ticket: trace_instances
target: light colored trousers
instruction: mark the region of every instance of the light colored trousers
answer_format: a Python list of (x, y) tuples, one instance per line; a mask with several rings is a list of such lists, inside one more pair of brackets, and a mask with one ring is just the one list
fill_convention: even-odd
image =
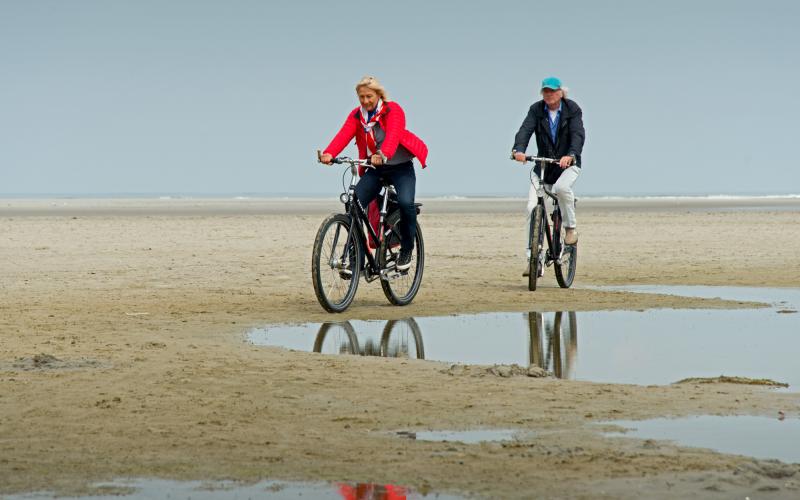
[[(571, 166), (563, 171), (554, 185), (546, 185), (550, 190), (558, 199), (563, 219), (563, 226), (566, 228), (576, 228), (575, 201), (574, 193), (572, 187), (580, 174), (582, 168), (575, 166)], [(530, 219), (531, 213), (538, 202), (538, 197), (542, 196), (546, 196), (543, 190), (541, 181), (537, 175), (533, 174), (527, 206), (526, 229), (526, 248), (530, 238)]]

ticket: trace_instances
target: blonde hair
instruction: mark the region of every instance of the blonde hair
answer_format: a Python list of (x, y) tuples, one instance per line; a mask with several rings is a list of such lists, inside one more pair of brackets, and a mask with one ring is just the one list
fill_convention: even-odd
[(388, 94), (382, 84), (378, 80), (378, 79), (372, 76), (365, 76), (356, 84), (355, 89), (357, 93), (360, 87), (366, 87), (376, 92), (379, 97), (385, 102), (390, 102)]

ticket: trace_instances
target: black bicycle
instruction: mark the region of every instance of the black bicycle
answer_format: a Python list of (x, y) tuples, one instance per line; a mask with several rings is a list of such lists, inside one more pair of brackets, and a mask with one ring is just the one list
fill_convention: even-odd
[[(312, 252), (312, 282), (317, 299), (324, 309), (330, 312), (341, 312), (347, 309), (354, 299), (361, 274), (368, 283), (379, 278), (385, 296), (393, 305), (406, 305), (412, 302), (420, 287), (424, 266), (424, 245), (420, 225), (416, 225), (416, 236), (410, 267), (404, 270), (395, 269), (400, 252), (400, 234), (398, 226), (401, 216), (397, 202), (394, 187), (385, 183), (378, 198), (380, 206), (380, 219), (374, 228), (365, 211), (354, 195), (358, 167), (374, 168), (368, 160), (355, 160), (347, 157), (333, 158), (332, 163), (346, 165), (343, 175), (344, 192), (339, 197), (344, 206), (344, 213), (333, 214), (324, 220), (317, 233)], [(422, 204), (416, 203), (416, 209), (419, 214)], [(345, 179), (349, 171), (350, 181), (348, 186)], [(374, 254), (370, 254), (369, 247), (374, 248)]]
[[(545, 197), (539, 195), (537, 204), (531, 212), (529, 231), (528, 250), (529, 255), (528, 286), (529, 291), (535, 291), (538, 278), (542, 277), (546, 266), (553, 265), (557, 282), (561, 288), (569, 288), (573, 282), (576, 270), (577, 260), (577, 243), (573, 245), (568, 245), (564, 243), (565, 230), (562, 223), (562, 217), (557, 198), (543, 182), (538, 187), (534, 170), (538, 163), (540, 167), (540, 174), (539, 179), (544, 179), (546, 165), (560, 163), (555, 159), (542, 157), (526, 156), (526, 160), (534, 162), (530, 176), (531, 182), (537, 189), (537, 193), (542, 192), (553, 200), (553, 210), (551, 215), (552, 229), (546, 216)], [(547, 244), (547, 249), (545, 249), (545, 239)]]

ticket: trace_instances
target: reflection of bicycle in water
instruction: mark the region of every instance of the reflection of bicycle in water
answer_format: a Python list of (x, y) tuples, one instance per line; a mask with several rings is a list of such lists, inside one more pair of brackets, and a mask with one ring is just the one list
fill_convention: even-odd
[(421, 331), (416, 321), (412, 318), (397, 320), (390, 320), (385, 324), (378, 343), (371, 338), (367, 338), (365, 342), (360, 342), (355, 330), (349, 321), (334, 323), (323, 323), (318, 332), (314, 344), (313, 351), (326, 354), (350, 354), (367, 356), (398, 357), (414, 359), (425, 359), (424, 348)]
[[(362, 331), (358, 333), (351, 322), (328, 322), (321, 325), (314, 340), (313, 352), (326, 354), (346, 354), (366, 356), (395, 357), (413, 359), (425, 359), (425, 351), (420, 327), (413, 318), (387, 321), (379, 334)], [(529, 341), (528, 360), (529, 365), (536, 365), (552, 373), (559, 378), (573, 378), (577, 360), (577, 318), (575, 312), (556, 312), (551, 319), (538, 312), (527, 313)]]
[(556, 377), (568, 379), (574, 378), (574, 374), (577, 355), (577, 317), (574, 311), (565, 313), (556, 311), (553, 321), (544, 321), (543, 314), (538, 312), (528, 312), (528, 319), (530, 336), (529, 355), (529, 363), (540, 367), (548, 371), (552, 371)]

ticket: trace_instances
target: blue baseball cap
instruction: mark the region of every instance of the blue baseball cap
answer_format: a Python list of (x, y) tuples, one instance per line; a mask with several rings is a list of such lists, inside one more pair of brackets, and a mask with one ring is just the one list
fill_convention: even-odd
[(562, 84), (560, 79), (556, 77), (551, 76), (544, 79), (541, 86), (542, 89), (549, 88), (547, 89), (557, 90), (561, 89)]

